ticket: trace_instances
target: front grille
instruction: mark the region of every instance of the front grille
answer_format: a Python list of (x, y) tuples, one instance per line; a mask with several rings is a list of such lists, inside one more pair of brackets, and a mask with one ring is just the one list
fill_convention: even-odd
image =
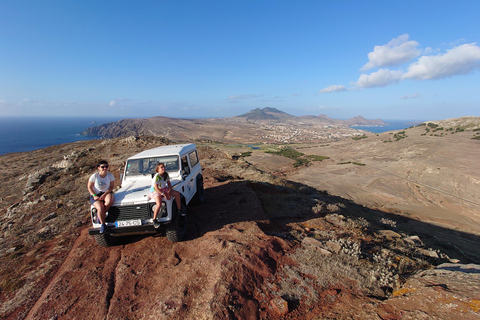
[(151, 218), (150, 211), (151, 204), (139, 204), (139, 205), (117, 206), (113, 206), (109, 209), (108, 214), (106, 218), (106, 222), (114, 222), (118, 220), (124, 220), (143, 219), (143, 220)]

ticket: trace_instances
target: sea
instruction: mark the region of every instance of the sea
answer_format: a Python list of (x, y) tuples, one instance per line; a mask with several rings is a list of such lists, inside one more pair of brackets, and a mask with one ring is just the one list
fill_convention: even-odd
[[(80, 133), (89, 127), (120, 120), (122, 118), (67, 117), (0, 117), (0, 155), (9, 153), (30, 151), (47, 147), (54, 145), (84, 140), (101, 139), (97, 136), (83, 136)], [(381, 126), (358, 126), (352, 127), (376, 133), (380, 133), (386, 131), (401, 130), (422, 122), (423, 121), (405, 120), (383, 120), (389, 125)]]
[(0, 155), (9, 153), (30, 151), (47, 147), (54, 145), (84, 140), (100, 139), (100, 137), (94, 136), (84, 136), (80, 134), (81, 132), (89, 127), (120, 120), (120, 118), (71, 117), (0, 117)]
[(402, 130), (421, 123), (425, 121), (426, 120), (382, 120), (388, 125), (378, 126), (354, 126), (350, 127), (353, 128), (368, 131), (374, 133), (379, 133), (398, 130)]

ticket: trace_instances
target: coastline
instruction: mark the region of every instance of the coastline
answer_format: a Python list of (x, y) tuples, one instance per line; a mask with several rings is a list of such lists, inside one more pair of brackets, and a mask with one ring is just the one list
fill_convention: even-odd
[(45, 148), (50, 146), (78, 141), (101, 139), (97, 136), (87, 136), (81, 135), (81, 132), (90, 127), (119, 120), (119, 118), (81, 117), (2, 117), (0, 120), (0, 155), (11, 153), (24, 152)]

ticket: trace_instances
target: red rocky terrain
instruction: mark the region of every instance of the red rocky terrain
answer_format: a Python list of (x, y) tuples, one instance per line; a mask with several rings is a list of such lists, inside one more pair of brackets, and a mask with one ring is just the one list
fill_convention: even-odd
[(242, 159), (232, 160), (216, 148), (199, 147), (205, 178), (205, 204), (188, 207), (188, 237), (184, 242), (170, 243), (163, 234), (120, 238), (116, 247), (99, 247), (88, 233), (89, 222), (86, 183), (100, 157), (109, 161), (112, 173), (119, 179), (124, 159), (138, 151), (169, 143), (164, 139), (149, 137), (131, 137), (100, 141), (87, 141), (53, 147), (26, 153), (0, 156), (0, 175), (5, 183), (1, 185), (0, 318), (5, 319), (324, 319), (472, 319), (480, 318), (480, 270), (470, 261), (454, 264), (456, 257), (442, 252), (433, 238), (421, 238), (405, 229), (396, 229), (386, 223), (392, 216), (306, 186), (264, 174)]

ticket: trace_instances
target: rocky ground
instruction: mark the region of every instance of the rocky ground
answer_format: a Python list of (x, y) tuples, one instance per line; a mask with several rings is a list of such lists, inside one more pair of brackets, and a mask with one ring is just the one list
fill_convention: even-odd
[(125, 158), (142, 150), (171, 142), (163, 139), (150, 137), (131, 137), (100, 141), (86, 141), (52, 147), (31, 152), (0, 156), (0, 176), (5, 183), (0, 186), (1, 201), (0, 284), (0, 318), (7, 319), (287, 319), (475, 319), (480, 317), (480, 270), (468, 260), (460, 261), (440, 249), (436, 238), (416, 234), (407, 228), (398, 228), (395, 223), (404, 222), (407, 227), (409, 219), (377, 210), (288, 179), (293, 169), (283, 162), (287, 173), (274, 175), (261, 171), (243, 159), (233, 160), (220, 150), (206, 146), (199, 149), (205, 177), (205, 204), (188, 208), (188, 240), (172, 244), (162, 235), (122, 238), (116, 246), (107, 248), (99, 247), (88, 233), (89, 224), (86, 183), (100, 157), (109, 161), (111, 171), (118, 179)]

